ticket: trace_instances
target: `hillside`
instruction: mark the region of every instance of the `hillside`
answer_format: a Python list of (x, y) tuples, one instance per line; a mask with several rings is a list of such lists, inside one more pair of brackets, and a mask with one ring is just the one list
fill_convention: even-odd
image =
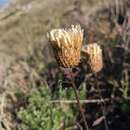
[(10, 4), (10, 5), (0, 12), (0, 59), (8, 62), (9, 61), (14, 59), (18, 56), (25, 57), (30, 53), (31, 53), (32, 49), (39, 45), (39, 43), (42, 43), (42, 46), (46, 44), (45, 36), (46, 32), (52, 28), (58, 27), (60, 26), (64, 26), (76, 23), (81, 23), (86, 26), (90, 19), (90, 16), (95, 13), (98, 9), (107, 8), (111, 5), (111, 0), (107, 2), (104, 0), (99, 0), (99, 1), (95, 3), (95, 0), (87, 0), (89, 1), (83, 0), (80, 1), (76, 0), (24, 0), (12, 0)]

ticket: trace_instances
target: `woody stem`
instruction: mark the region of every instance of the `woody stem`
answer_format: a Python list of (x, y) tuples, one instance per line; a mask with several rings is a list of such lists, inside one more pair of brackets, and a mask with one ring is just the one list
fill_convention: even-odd
[[(86, 120), (85, 115), (83, 111), (82, 106), (80, 102), (79, 95), (74, 81), (74, 77), (72, 75), (71, 81), (72, 87), (74, 91), (77, 102), (81, 115), (84, 122), (85, 128), (85, 130), (89, 130), (88, 124)], [(71, 71), (71, 73), (72, 73), (72, 72)]]

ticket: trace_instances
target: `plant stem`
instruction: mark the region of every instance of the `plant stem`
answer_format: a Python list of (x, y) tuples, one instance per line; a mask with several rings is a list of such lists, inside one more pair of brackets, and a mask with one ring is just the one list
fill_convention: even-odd
[(78, 106), (80, 110), (81, 115), (83, 119), (85, 127), (86, 130), (89, 130), (88, 124), (85, 117), (82, 107), (80, 102), (78, 93), (74, 82), (74, 80), (73, 78), (71, 82), (74, 92), (75, 92), (75, 96), (78, 104)]
[[(106, 98), (102, 100), (101, 99), (97, 99), (87, 100), (80, 100), (80, 103), (83, 104), (83, 103), (87, 104), (100, 103), (105, 102), (109, 102), (111, 100), (108, 98)], [(77, 102), (77, 100), (52, 100), (51, 103), (59, 103), (72, 104), (76, 104)]]

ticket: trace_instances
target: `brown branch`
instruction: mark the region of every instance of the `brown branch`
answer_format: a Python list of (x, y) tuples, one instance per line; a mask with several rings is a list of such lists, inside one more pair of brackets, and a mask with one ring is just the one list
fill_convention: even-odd
[[(80, 100), (79, 99), (80, 103), (84, 104), (84, 103), (88, 104), (95, 103), (100, 103), (110, 101), (110, 99), (108, 98), (104, 98), (106, 99), (101, 99), (103, 100), (99, 99), (85, 100)], [(77, 100), (52, 100), (51, 103), (59, 103), (72, 104), (77, 104)]]

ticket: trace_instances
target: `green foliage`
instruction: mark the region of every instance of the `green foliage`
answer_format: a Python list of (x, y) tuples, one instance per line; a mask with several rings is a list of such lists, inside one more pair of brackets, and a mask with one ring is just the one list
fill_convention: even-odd
[[(62, 100), (76, 100), (75, 94), (73, 88), (72, 87), (66, 88), (62, 88), (62, 80), (59, 84), (59, 89), (60, 87), (58, 94), (59, 94), (59, 98)], [(79, 91), (80, 100), (85, 100), (86, 98), (86, 86), (83, 85), (79, 88), (78, 93)], [(54, 93), (53, 96), (56, 97), (57, 93)]]
[[(18, 111), (18, 116), (22, 121), (22, 128), (25, 130), (59, 130), (62, 126), (64, 123), (65, 127), (71, 125), (71, 123), (74, 123), (76, 113), (77, 113), (75, 109), (73, 109), (73, 105), (69, 105), (62, 103), (52, 103), (52, 97), (53, 97), (51, 92), (48, 88), (44, 87), (39, 90), (34, 90), (28, 99), (28, 106), (27, 104), (26, 108), (21, 108), (19, 112)], [(74, 92), (72, 91), (64, 90), (60, 90), (59, 94), (61, 94), (60, 97), (60, 99), (66, 97), (67, 95), (68, 92), (70, 96), (71, 94), (74, 96), (72, 93)]]
[(128, 73), (127, 71), (124, 71), (124, 75), (122, 80), (121, 81), (121, 86), (120, 90), (122, 93), (124, 98), (127, 99), (128, 95), (129, 84), (129, 80)]

